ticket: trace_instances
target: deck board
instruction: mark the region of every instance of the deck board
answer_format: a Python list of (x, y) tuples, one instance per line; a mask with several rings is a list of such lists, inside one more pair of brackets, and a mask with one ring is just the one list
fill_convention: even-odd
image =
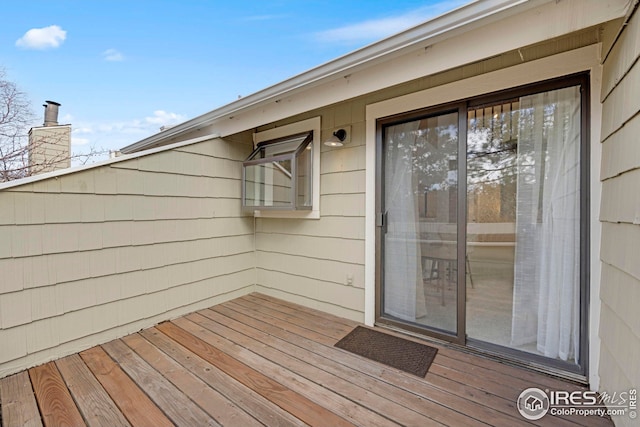
[(2, 407), (2, 426), (25, 425), (77, 425), (168, 426), (172, 425), (275, 426), (287, 427), (308, 425), (365, 426), (487, 426), (613, 426), (611, 420), (594, 417), (555, 417), (548, 415), (535, 422), (526, 421), (516, 410), (516, 398), (523, 389), (533, 387), (563, 390), (580, 390), (584, 387), (437, 343), (429, 343), (439, 350), (427, 375), (421, 378), (334, 347), (335, 343), (359, 323), (261, 294), (250, 294), (156, 326), (88, 350), (0, 380), (0, 400)]
[(55, 363), (80, 411), (87, 423), (92, 426), (116, 427), (121, 426), (126, 427), (130, 425), (122, 413), (82, 360), (79, 355), (75, 354), (61, 359), (55, 362)]
[(208, 426), (215, 427), (219, 425), (191, 400), (152, 367), (136, 354), (120, 340), (115, 340), (103, 345), (104, 350), (111, 356), (136, 383), (142, 386), (146, 393), (163, 411), (175, 425), (187, 427), (194, 426)]
[(29, 369), (29, 375), (43, 420), (46, 427), (63, 426), (69, 426), (76, 427), (86, 425), (76, 405), (58, 370), (53, 362)]
[[(359, 405), (369, 409), (372, 413), (377, 412), (384, 417), (395, 421), (403, 425), (425, 425), (433, 420), (405, 406), (401, 405), (374, 392), (376, 385), (373, 381), (368, 384), (359, 384), (349, 379), (353, 372), (334, 370), (330, 369), (338, 366), (329, 360), (303, 348), (297, 347), (275, 337), (262, 333), (258, 330), (212, 312), (203, 311), (199, 313), (203, 316), (197, 323), (211, 331), (224, 336), (239, 345), (249, 348), (254, 348), (256, 353), (282, 366), (286, 366), (294, 373), (314, 383), (331, 390), (344, 397), (349, 397)], [(376, 421), (370, 418), (369, 422), (373, 425)], [(357, 419), (364, 420), (363, 416)]]
[(36, 400), (32, 388), (28, 373), (25, 371), (0, 379), (0, 401), (2, 405), (1, 419), (3, 420), (3, 425), (9, 426), (42, 427), (42, 423)]
[(84, 362), (107, 392), (130, 423), (136, 427), (141, 427), (150, 425), (162, 427), (169, 427), (174, 425), (164, 414), (149, 398), (106, 353), (101, 347), (95, 347), (79, 354)]
[[(412, 425), (410, 415), (405, 415), (406, 411), (424, 412), (422, 423), (431, 422), (455, 423), (455, 425), (479, 425), (471, 416), (474, 410), (484, 411), (483, 407), (465, 405), (460, 411), (448, 410), (432, 400), (431, 397), (426, 398), (413, 390), (409, 393), (400, 393), (394, 384), (380, 380), (382, 371), (389, 370), (393, 372), (391, 376), (406, 376), (410, 375), (399, 370), (382, 365), (378, 365), (371, 370), (363, 369), (362, 358), (347, 352), (322, 345), (306, 340), (302, 337), (289, 334), (278, 327), (283, 325), (274, 320), (272, 328), (265, 322), (260, 323), (256, 318), (253, 323), (249, 316), (250, 312), (245, 312), (245, 318), (224, 307), (215, 307), (208, 312), (228, 314), (228, 321), (217, 317), (220, 321), (231, 325), (234, 317), (239, 318), (256, 329), (264, 328), (267, 332), (263, 337), (262, 343), (269, 343), (293, 356), (300, 358), (308, 365), (318, 367), (339, 377), (372, 392), (379, 393), (378, 399), (368, 403), (369, 408), (375, 409), (405, 425)], [(367, 405), (356, 390), (345, 391), (346, 395), (355, 394), (360, 400), (360, 404)], [(321, 376), (314, 372), (308, 375), (315, 380)], [(279, 341), (268, 338), (268, 334), (274, 337), (283, 338)], [(381, 398), (390, 402), (385, 404), (378, 403)], [(205, 315), (215, 317), (214, 313)], [(395, 403), (396, 407), (389, 404)]]
[[(238, 345), (223, 337), (201, 326), (202, 316), (193, 314), (183, 319), (179, 319), (175, 321), (191, 333), (221, 349), (226, 353), (245, 364), (252, 366), (260, 366), (260, 371), (270, 378), (278, 377), (282, 385), (296, 396), (303, 399), (312, 408), (317, 408), (322, 411), (317, 421), (334, 418), (346, 425), (351, 425), (359, 421), (371, 426), (387, 427), (398, 425), (338, 394), (331, 388), (326, 388), (317, 384), (294, 371), (291, 365), (281, 360), (274, 360), (261, 356), (258, 347), (249, 352), (245, 347)], [(328, 421), (323, 421), (329, 425), (334, 425)]]
[[(499, 425), (504, 422), (508, 425), (516, 425), (525, 421), (517, 411), (515, 403), (521, 391), (532, 386), (536, 386), (542, 389), (577, 390), (586, 388), (562, 380), (455, 350), (435, 344), (431, 344), (440, 350), (426, 376), (425, 382), (418, 385), (418, 390), (433, 399), (439, 405), (462, 410), (466, 408), (483, 420), (491, 420), (491, 425)], [(340, 318), (335, 324), (335, 328), (329, 328), (317, 319), (330, 319), (336, 317), (314, 309), (299, 306), (271, 297), (260, 294), (253, 294), (241, 299), (235, 300), (220, 307), (233, 307), (246, 313), (256, 313), (257, 317), (268, 316), (268, 322), (302, 335), (313, 335), (315, 339), (330, 347), (359, 323)], [(594, 417), (588, 418), (576, 416), (575, 417), (546, 417), (536, 422), (540, 426), (567, 426), (602, 425), (602, 420)], [(484, 398), (479, 403), (483, 408), (469, 407), (463, 402), (452, 400), (450, 396), (435, 394), (430, 390), (424, 390), (425, 385), (434, 382), (441, 384), (445, 381), (446, 387), (439, 387), (449, 393), (461, 386), (465, 394), (471, 394), (473, 398), (461, 397), (474, 402), (479, 398)], [(381, 373), (373, 374), (390, 378), (393, 384), (398, 385), (403, 376), (399, 371), (389, 375), (385, 367)], [(419, 340), (390, 331), (386, 332), (419, 342)], [(486, 399), (487, 395), (501, 399), (500, 405), (495, 406), (496, 399)], [(496, 417), (494, 412), (502, 412), (510, 418)], [(409, 392), (416, 393), (417, 389), (405, 388)]]
[[(451, 390), (451, 383), (454, 387), (459, 384), (446, 377), (436, 376), (437, 382), (448, 384), (444, 387), (437, 387), (429, 380), (435, 376), (430, 372), (437, 368), (438, 361), (442, 359), (441, 354), (437, 355), (425, 381), (417, 381), (411, 376), (383, 365), (371, 364), (360, 366), (361, 358), (347, 354), (346, 358), (351, 356), (353, 366), (362, 373), (384, 379), (394, 387), (400, 387), (408, 392), (420, 396), (437, 407), (436, 412), (428, 411), (433, 417), (443, 417), (445, 422), (465, 425), (465, 420), (461, 420), (458, 412), (468, 417), (472, 414), (479, 420), (490, 420), (492, 425), (526, 425), (525, 420), (520, 416), (515, 407), (515, 403), (519, 392), (528, 387), (524, 387), (512, 396), (508, 393), (512, 388), (505, 388), (505, 394), (509, 394), (510, 398), (506, 399), (499, 393), (481, 393), (481, 389), (473, 390), (466, 386), (463, 390), (482, 400), (470, 399)], [(343, 321), (337, 326), (339, 332), (331, 331), (316, 321), (319, 316), (326, 316), (315, 312), (311, 309), (300, 310), (297, 316), (292, 317), (292, 308), (281, 302), (260, 298), (247, 298), (229, 305), (240, 310), (244, 309), (248, 313), (258, 313), (271, 316), (268, 322), (287, 330), (302, 333), (310, 329), (324, 345), (330, 346), (356, 326), (356, 322)], [(213, 310), (223, 310), (227, 305), (220, 308), (214, 307)], [(556, 424), (564, 425), (563, 421), (556, 420)], [(502, 387), (497, 382), (495, 387)], [(289, 322), (296, 321), (295, 325)], [(448, 408), (448, 412), (442, 412)]]
[(190, 399), (198, 405), (221, 426), (225, 423), (230, 424), (232, 420), (239, 425), (248, 427), (261, 425), (258, 421), (240, 409), (214, 389), (210, 388), (207, 384), (154, 346), (140, 335), (136, 334), (123, 338), (123, 341), (150, 365), (172, 383)]
[[(352, 425), (344, 419), (337, 416), (332, 412), (308, 399), (268, 376), (264, 374), (264, 360), (258, 360), (254, 366), (261, 366), (261, 371), (252, 368), (244, 362), (242, 358), (237, 359), (213, 346), (212, 343), (221, 344), (220, 340), (197, 325), (184, 319), (177, 319), (176, 321), (159, 325), (158, 329), (240, 382), (305, 422), (312, 425), (321, 425), (326, 423), (330, 425), (343, 426)], [(243, 351), (239, 350), (238, 355)]]
[[(176, 342), (155, 328), (151, 328), (140, 332), (148, 341), (183, 365), (187, 370), (195, 374), (210, 387), (218, 391), (246, 412), (253, 415), (257, 419), (270, 426), (289, 427), (297, 427), (305, 425), (304, 423), (259, 394), (253, 392), (247, 387)], [(232, 416), (228, 422), (219, 421), (225, 425), (238, 425)]]

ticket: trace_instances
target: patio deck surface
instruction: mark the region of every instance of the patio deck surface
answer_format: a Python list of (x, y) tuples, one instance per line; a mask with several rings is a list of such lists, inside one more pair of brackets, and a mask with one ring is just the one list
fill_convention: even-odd
[[(457, 426), (485, 425), (506, 426), (532, 425), (517, 412), (515, 404), (520, 391), (530, 387), (560, 390), (577, 390), (580, 386), (442, 346), (424, 379), (334, 348), (334, 344), (354, 328), (358, 323), (255, 293), (180, 318), (0, 380), (1, 426), (81, 426), (161, 426), (168, 425), (191, 426), (219, 425), (238, 426), (291, 426), (295, 425), (346, 426), (446, 425)], [(556, 417), (547, 415), (533, 424), (552, 426), (611, 426), (611, 420), (597, 417)]]

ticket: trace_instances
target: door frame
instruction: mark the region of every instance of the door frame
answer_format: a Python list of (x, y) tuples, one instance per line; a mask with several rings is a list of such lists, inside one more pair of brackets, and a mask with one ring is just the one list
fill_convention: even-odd
[[(365, 323), (373, 327), (376, 321), (377, 295), (376, 288), (376, 254), (378, 249), (376, 241), (376, 218), (377, 142), (379, 137), (378, 120), (405, 112), (446, 104), (455, 99), (468, 99), (494, 92), (581, 72), (590, 72), (590, 82), (592, 95), (598, 93), (601, 82), (602, 70), (598, 61), (599, 45), (592, 45), (485, 74), (366, 105), (366, 187), (365, 202), (366, 206), (365, 255)], [(587, 308), (589, 323), (583, 326), (589, 329), (582, 335), (589, 345), (584, 362), (588, 364), (588, 379), (582, 375), (569, 376), (573, 379), (598, 384), (597, 366), (600, 342), (597, 330), (600, 316), (600, 300), (595, 298), (590, 300)], [(600, 286), (600, 272), (599, 251), (601, 235), (598, 221), (584, 224), (590, 235), (589, 250), (590, 264), (585, 274), (590, 277), (587, 294), (598, 295)], [(587, 108), (582, 111), (589, 116), (590, 137), (600, 135), (602, 108), (596, 97), (590, 97)], [(589, 198), (591, 202), (588, 212), (583, 210), (584, 218), (598, 218), (601, 194), (601, 185), (596, 174), (591, 174)], [(597, 138), (588, 140), (592, 156), (583, 167), (599, 171), (602, 150)]]

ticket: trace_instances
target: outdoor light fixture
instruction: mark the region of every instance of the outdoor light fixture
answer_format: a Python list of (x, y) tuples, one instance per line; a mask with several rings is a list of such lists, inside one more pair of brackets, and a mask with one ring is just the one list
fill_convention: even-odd
[(338, 129), (332, 133), (332, 136), (325, 141), (324, 144), (328, 146), (335, 147), (340, 147), (344, 145), (344, 142), (347, 136), (347, 131), (344, 129)]

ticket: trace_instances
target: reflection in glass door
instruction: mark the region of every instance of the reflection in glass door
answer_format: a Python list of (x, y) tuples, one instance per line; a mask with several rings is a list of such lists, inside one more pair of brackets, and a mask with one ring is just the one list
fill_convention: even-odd
[(459, 143), (458, 112), (453, 112), (434, 116), (421, 118), (387, 126), (383, 130), (383, 208), (385, 222), (381, 238), (384, 254), (383, 263), (382, 316), (453, 335), (457, 335), (457, 247), (458, 147)]

